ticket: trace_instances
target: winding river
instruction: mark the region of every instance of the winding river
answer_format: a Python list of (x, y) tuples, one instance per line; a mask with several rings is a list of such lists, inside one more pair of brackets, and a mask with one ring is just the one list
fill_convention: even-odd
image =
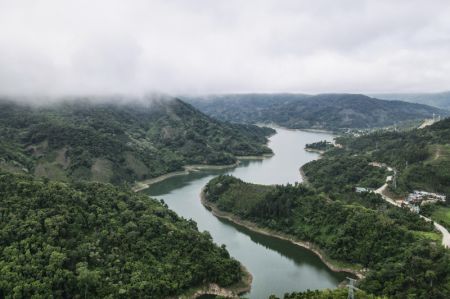
[(299, 166), (317, 158), (318, 154), (304, 151), (305, 144), (322, 140), (332, 140), (333, 136), (326, 133), (286, 130), (277, 128), (277, 134), (271, 137), (269, 145), (275, 153), (273, 157), (262, 160), (243, 160), (239, 166), (233, 169), (223, 170), (209, 170), (195, 172), (182, 176), (173, 177), (153, 185), (144, 192), (155, 198), (164, 199), (170, 208), (185, 218), (190, 218), (196, 221), (200, 230), (208, 230), (217, 244), (225, 244), (231, 255), (242, 263), (253, 275), (252, 291), (244, 296), (251, 298), (267, 298), (271, 293), (281, 296), (286, 292), (299, 291), (309, 289), (315, 289), (334, 288), (345, 279), (345, 274), (332, 272), (315, 254), (307, 250), (296, 246), (286, 241), (256, 233), (215, 217), (201, 204), (199, 197), (200, 190), (210, 179), (219, 174), (228, 173), (249, 182), (264, 184), (280, 184), (293, 183), (301, 180), (299, 173)]

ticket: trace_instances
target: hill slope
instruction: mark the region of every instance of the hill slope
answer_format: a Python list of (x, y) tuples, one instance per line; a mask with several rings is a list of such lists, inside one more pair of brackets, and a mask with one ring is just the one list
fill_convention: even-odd
[(165, 298), (183, 293), (189, 289), (213, 283), (228, 286), (241, 280), (243, 273), (238, 262), (230, 257), (226, 249), (213, 244), (210, 234), (198, 232), (195, 222), (180, 218), (165, 205), (145, 195), (141, 195), (106, 184), (96, 183), (85, 183), (69, 184), (45, 180), (39, 181), (28, 176), (0, 173), (0, 298)]
[(213, 96), (202, 98), (186, 98), (186, 100), (205, 113), (219, 119), (239, 123), (273, 123), (290, 128), (304, 128), (327, 129), (331, 130), (343, 128), (367, 128), (388, 126), (398, 122), (417, 119), (429, 118), (435, 113), (447, 116), (448, 112), (429, 106), (398, 101), (385, 101), (358, 94), (322, 94), (313, 96), (286, 94), (260, 95), (254, 94), (243, 94), (241, 95), (231, 95)]
[[(434, 192), (444, 193), (450, 196), (450, 117), (423, 129), (416, 129), (411, 131), (401, 132), (382, 131), (362, 136), (358, 138), (348, 137), (341, 137), (337, 139), (338, 143), (342, 144), (346, 151), (349, 155), (366, 156), (371, 160), (385, 163), (395, 168), (398, 173), (397, 187), (391, 190), (399, 195), (403, 195), (416, 189)], [(336, 152), (336, 156), (342, 156), (343, 153)]]
[(226, 124), (215, 120), (201, 113), (188, 104), (174, 98), (156, 99), (70, 99), (51, 105), (46, 105), (37, 107), (6, 100), (0, 100), (0, 168), (8, 171), (31, 172), (38, 176), (61, 180), (91, 180), (117, 183), (130, 182), (149, 178), (180, 169), (184, 164), (233, 164), (239, 155), (259, 155), (272, 152), (265, 144), (268, 136), (273, 130), (254, 126)]
[(382, 94), (376, 94), (372, 96), (382, 99), (391, 100), (398, 100), (428, 105), (443, 109), (450, 110), (450, 90), (445, 92), (435, 93), (404, 93)]
[(231, 215), (230, 219), (244, 220), (251, 223), (250, 227), (256, 226), (276, 235), (287, 237), (295, 241), (312, 242), (311, 247), (320, 250), (322, 256), (333, 259), (336, 264), (364, 268), (364, 278), (358, 282), (358, 287), (369, 293), (389, 298), (448, 298), (450, 291), (448, 287), (450, 280), (450, 268), (441, 266), (450, 263), (450, 253), (442, 246), (436, 244), (429, 236), (434, 235), (432, 225), (406, 209), (389, 206), (375, 193), (324, 193), (303, 184), (268, 186), (247, 183), (230, 176), (220, 176), (210, 180), (204, 189), (205, 204), (213, 210)]

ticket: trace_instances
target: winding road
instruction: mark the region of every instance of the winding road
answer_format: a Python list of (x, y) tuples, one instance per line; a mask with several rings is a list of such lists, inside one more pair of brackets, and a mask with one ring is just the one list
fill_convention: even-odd
[[(450, 246), (450, 234), (448, 230), (444, 227), (438, 223), (429, 218), (422, 215), (418, 215), (427, 221), (432, 222), (433, 222), (435, 229), (436, 229), (441, 232), (442, 236), (442, 244), (445, 248), (449, 248)], [(385, 192), (388, 186), (388, 182), (392, 181), (392, 176), (388, 176), (384, 185), (374, 191), (376, 193), (381, 195), (383, 199), (393, 205), (398, 206), (396, 207), (401, 207), (401, 204), (385, 194)], [(382, 167), (380, 163), (379, 162), (376, 166), (376, 162), (370, 165), (372, 165), (378, 167)], [(386, 168), (390, 171), (394, 170), (390, 167)]]

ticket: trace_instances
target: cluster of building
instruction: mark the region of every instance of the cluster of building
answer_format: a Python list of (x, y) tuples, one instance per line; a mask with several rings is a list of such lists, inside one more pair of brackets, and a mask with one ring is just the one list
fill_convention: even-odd
[(356, 188), (355, 186), (354, 191), (358, 193), (373, 192), (374, 190), (373, 188), (357, 187)]
[(414, 204), (419, 204), (419, 205), (431, 203), (436, 203), (440, 201), (445, 203), (446, 197), (447, 196), (439, 194), (423, 191), (419, 191), (415, 190), (412, 194), (411, 192), (405, 200), (406, 202)]
[(408, 207), (413, 211), (419, 213), (420, 211), (420, 206), (422, 205), (440, 202), (445, 202), (446, 198), (446, 196), (441, 194), (415, 190), (407, 196), (403, 202), (402, 201), (402, 206), (404, 206)]

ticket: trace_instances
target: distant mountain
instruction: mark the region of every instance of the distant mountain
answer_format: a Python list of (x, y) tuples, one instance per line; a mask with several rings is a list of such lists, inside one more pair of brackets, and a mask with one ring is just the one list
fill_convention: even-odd
[(386, 101), (359, 94), (323, 94), (312, 96), (301, 94), (246, 94), (238, 95), (226, 95), (199, 97), (184, 97), (184, 99), (208, 115), (222, 120), (239, 123), (271, 123), (290, 128), (338, 129), (345, 128), (364, 128), (388, 126), (398, 122), (417, 119), (430, 118), (433, 114), (448, 115), (449, 112), (430, 106), (397, 101)]
[(265, 144), (268, 136), (274, 130), (250, 125), (227, 124), (213, 119), (180, 100), (175, 98), (115, 99), (87, 99), (67, 99), (51, 105), (34, 106), (4, 99), (0, 101), (0, 169), (15, 172), (30, 172), (38, 176), (66, 181), (75, 180), (89, 180), (118, 183), (146, 179), (180, 169), (186, 164), (234, 164), (238, 155), (259, 155), (272, 152)]
[(382, 99), (391, 100), (398, 100), (416, 103), (424, 104), (440, 108), (450, 110), (450, 90), (445, 92), (435, 93), (402, 93), (380, 94), (373, 94), (372, 96)]

